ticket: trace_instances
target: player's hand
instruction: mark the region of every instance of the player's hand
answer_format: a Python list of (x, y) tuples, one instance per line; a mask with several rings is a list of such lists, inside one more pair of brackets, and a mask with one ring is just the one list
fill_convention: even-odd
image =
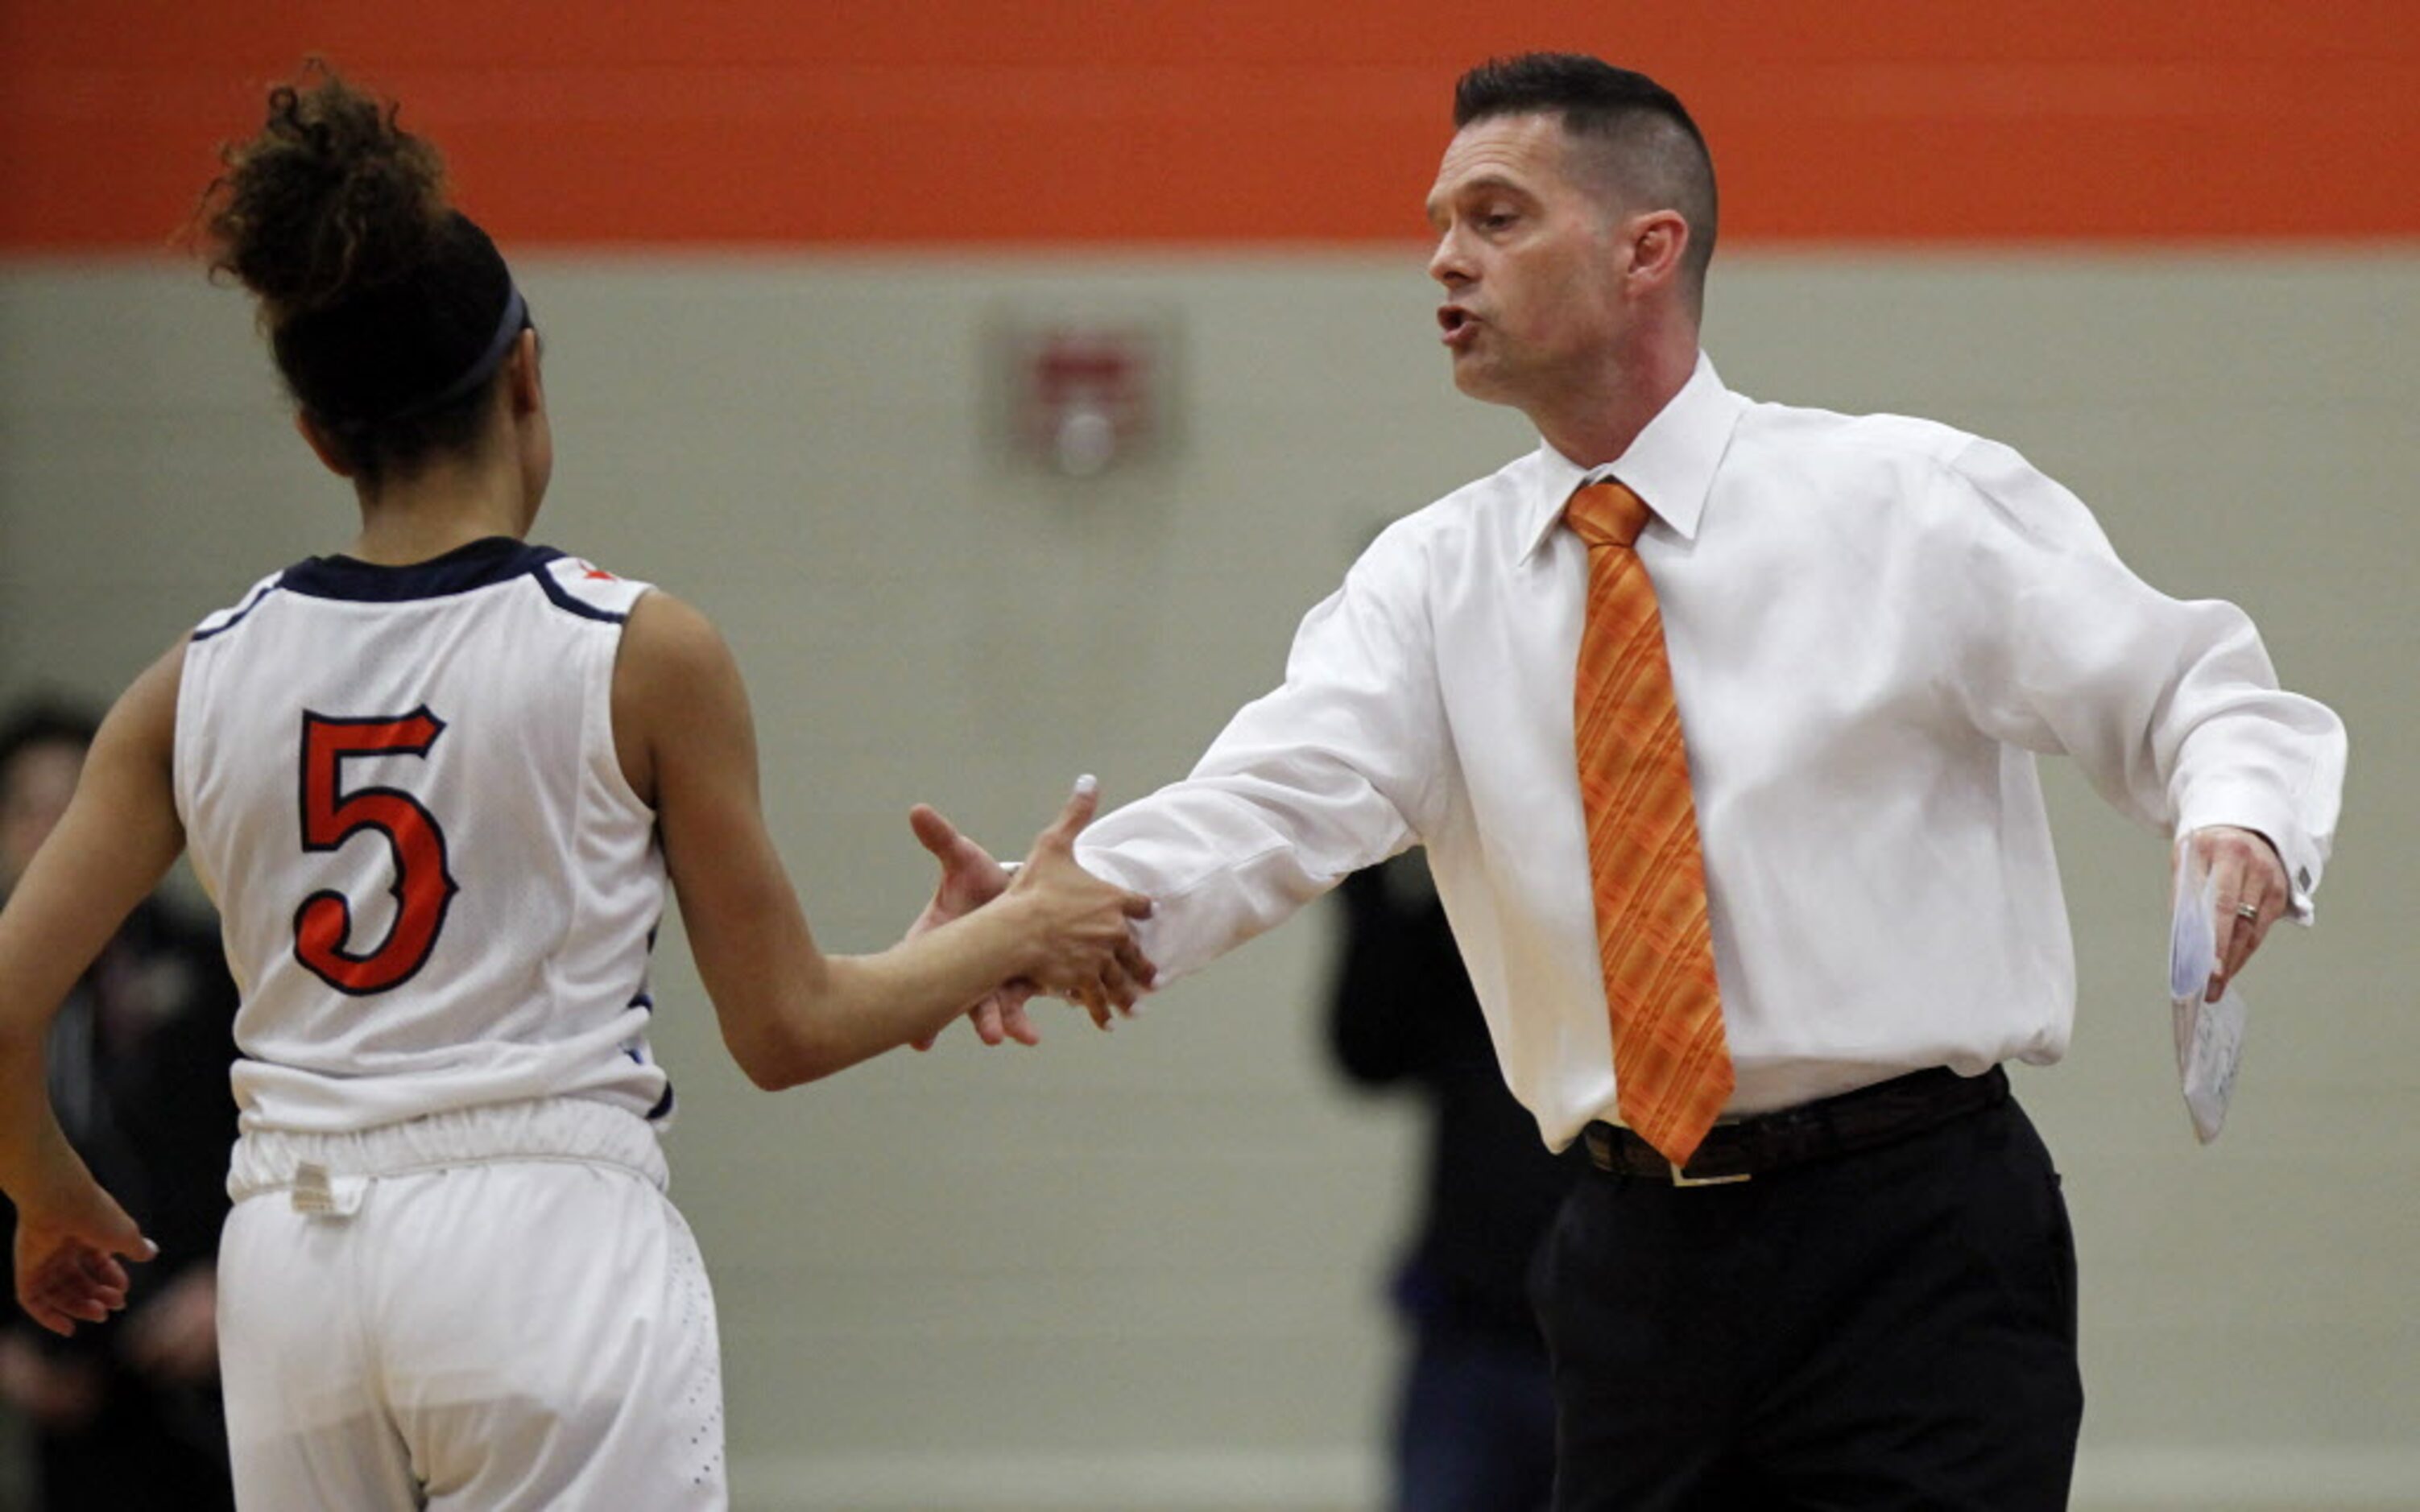
[(99, 1323), (125, 1306), (129, 1282), (123, 1260), (147, 1261), (158, 1251), (118, 1204), (80, 1168), (54, 1196), (28, 1199), (20, 1204), (14, 1255), (18, 1303), (37, 1323), (58, 1335), (71, 1335), (78, 1322)]
[[(911, 938), (968, 914), (996, 899), (1009, 885), (1010, 872), (931, 806), (920, 804), (910, 810), (909, 822), (917, 839), (939, 865), (940, 873), (934, 895), (906, 933)], [(982, 1043), (996, 1046), (1011, 1040), (1029, 1046), (1038, 1044), (1040, 1037), (1026, 1011), (1026, 1002), (1035, 994), (1032, 983), (1011, 982), (985, 995), (967, 1011)], [(919, 1052), (933, 1048), (937, 1035), (910, 1041)]]
[(1152, 900), (1095, 877), (1075, 861), (1074, 841), (1098, 810), (1097, 785), (1090, 778), (1080, 779), (1056, 820), (1036, 838), (1033, 847), (1010, 884), (1009, 893), (1025, 899), (1041, 917), (1042, 954), (1028, 976), (1044, 991), (1082, 1006), (1100, 1028), (1110, 1028), (1117, 1014), (1130, 1013), (1137, 999), (1152, 986), (1156, 971), (1134, 941), (1133, 922), (1150, 916)]
[(2254, 831), (2231, 826), (2213, 826), (2194, 831), (2187, 841), (2193, 854), (2214, 881), (2219, 964), (2209, 984), (2205, 1000), (2215, 1002), (2261, 945), (2271, 925), (2289, 908), (2290, 894), (2286, 867), (2267, 839)]
[(918, 804), (909, 810), (909, 824), (918, 841), (937, 860), (941, 871), (934, 894), (907, 933), (911, 938), (969, 914), (998, 897), (1009, 886), (1010, 872), (981, 845), (961, 832), (931, 805)]

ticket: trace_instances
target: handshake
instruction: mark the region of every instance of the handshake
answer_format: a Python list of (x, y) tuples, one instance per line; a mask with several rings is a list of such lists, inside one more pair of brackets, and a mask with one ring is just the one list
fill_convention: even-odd
[[(1075, 840), (1098, 810), (1098, 782), (1090, 776), (1080, 778), (1058, 817), (1037, 836), (1024, 862), (1003, 865), (929, 805), (917, 805), (908, 817), (917, 839), (939, 864), (940, 875), (933, 896), (906, 933), (912, 940), (985, 908), (1017, 907), (1029, 914), (1030, 964), (968, 1007), (967, 1014), (984, 1044), (1038, 1044), (1040, 1037), (1026, 1010), (1034, 995), (1057, 996), (1084, 1008), (1100, 1028), (1109, 1030), (1119, 1014), (1132, 1015), (1137, 1000), (1154, 985), (1156, 970), (1134, 938), (1133, 921), (1150, 917), (1152, 901), (1089, 873), (1074, 859)], [(918, 1051), (931, 1049), (938, 1034), (911, 1041)]]

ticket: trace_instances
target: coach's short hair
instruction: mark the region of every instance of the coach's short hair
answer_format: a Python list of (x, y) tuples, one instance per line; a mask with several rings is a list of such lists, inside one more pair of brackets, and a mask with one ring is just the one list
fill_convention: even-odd
[(1464, 74), (1456, 85), (1453, 120), (1457, 130), (1488, 118), (1526, 115), (1556, 115), (1571, 137), (1598, 147), (1610, 184), (1630, 207), (1670, 209), (1681, 213), (1690, 231), (1683, 270), (1693, 307), (1699, 307), (1717, 232), (1717, 197), (1712, 156), (1698, 127), (1677, 97), (1652, 78), (1585, 54), (1534, 53), (1491, 59)]

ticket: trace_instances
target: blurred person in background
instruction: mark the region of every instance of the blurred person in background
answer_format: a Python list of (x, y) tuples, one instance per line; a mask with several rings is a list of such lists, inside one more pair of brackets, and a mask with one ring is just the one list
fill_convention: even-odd
[(1427, 1119), (1424, 1168), (1414, 1235), (1394, 1274), (1390, 1297), (1410, 1335), (1410, 1358), (1398, 1388), (1391, 1444), (1392, 1512), (1540, 1512), (1547, 1505), (1553, 1473), (1554, 1409), (1548, 1358), (1527, 1288), (1529, 1264), (1581, 1163), (1576, 1149), (1558, 1155), (1539, 1140), (1535, 1121), (1509, 1092), (1424, 858), (1407, 854), (1354, 873), (1340, 886), (1343, 934), (1326, 1022), (1332, 1057), (1349, 1078), (1367, 1088), (1405, 1088), (1419, 1099)]
[[(159, 1258), (134, 1274), (120, 1326), (60, 1339), (13, 1311), (0, 1327), (0, 1396), (32, 1428), (39, 1506), (53, 1512), (129, 1512), (148, 1508), (232, 1507), (214, 1319), (216, 1249), (227, 1204), (225, 1177), (237, 1115), (227, 1089), (237, 995), (210, 924), (156, 894), (141, 903), (70, 991), (50, 1030), (49, 1089), (70, 1142), (160, 1245)], [(72, 703), (43, 699), (0, 718), (0, 902), (6, 899), (69, 805), (98, 723)]]

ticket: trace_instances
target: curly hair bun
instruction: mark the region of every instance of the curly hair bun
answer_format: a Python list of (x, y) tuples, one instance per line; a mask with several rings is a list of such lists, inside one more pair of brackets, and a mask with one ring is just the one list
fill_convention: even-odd
[(315, 58), (302, 85), (280, 85), (270, 92), (266, 123), (256, 138), (222, 150), (225, 171), (206, 195), (207, 232), (216, 246), (211, 267), (231, 273), (257, 296), (273, 322), (321, 310), (408, 277), (431, 255), (450, 216), (442, 158), (432, 144), (396, 126), (396, 107), (355, 88)]

